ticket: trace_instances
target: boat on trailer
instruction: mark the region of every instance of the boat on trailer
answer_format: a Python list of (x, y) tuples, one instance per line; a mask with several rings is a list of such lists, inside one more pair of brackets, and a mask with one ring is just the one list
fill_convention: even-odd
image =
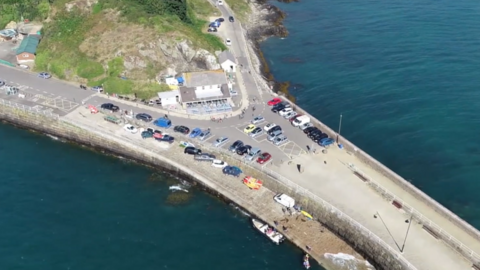
[(255, 219), (252, 219), (253, 226), (263, 234), (267, 236), (270, 240), (278, 245), (279, 244), (285, 240), (285, 237), (281, 234), (276, 231), (273, 227), (271, 227), (267, 224)]

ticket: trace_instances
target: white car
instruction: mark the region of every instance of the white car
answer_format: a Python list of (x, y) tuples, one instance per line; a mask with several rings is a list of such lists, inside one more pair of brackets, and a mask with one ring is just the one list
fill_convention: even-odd
[(224, 161), (215, 159), (215, 160), (212, 161), (212, 167), (219, 168), (223, 168), (229, 165), (225, 162)]
[(311, 122), (307, 122), (309, 123), (306, 123), (298, 127), (302, 130), (304, 130), (309, 127), (313, 127), (313, 124)]
[(257, 124), (261, 123), (265, 121), (265, 118), (262, 116), (257, 116), (251, 120), (252, 125), (253, 124)]
[(195, 147), (195, 145), (189, 142), (181, 141), (180, 143), (180, 147), (185, 147), (183, 148), (190, 147)]
[(217, 3), (217, 5), (223, 5), (223, 1), (222, 0), (218, 0)]
[(293, 111), (291, 112), (290, 112), (282, 116), (286, 119), (289, 119), (297, 115), (297, 112)]
[(265, 127), (264, 125), (264, 130), (267, 132), (274, 127), (277, 126), (275, 123), (271, 123), (267, 124)]
[(278, 146), (282, 145), (288, 142), (288, 138), (286, 136), (282, 134), (283, 135), (280, 135), (274, 138), (272, 142), (277, 146)]
[(137, 133), (138, 132), (137, 127), (136, 129), (133, 125), (129, 124), (126, 124), (124, 127), (125, 130), (133, 134)]
[(293, 109), (291, 108), (286, 108), (282, 110), (278, 113), (282, 116), (284, 116), (289, 113), (293, 111)]
[(228, 47), (229, 46), (232, 44), (230, 39), (228, 37), (225, 41), (225, 43)]

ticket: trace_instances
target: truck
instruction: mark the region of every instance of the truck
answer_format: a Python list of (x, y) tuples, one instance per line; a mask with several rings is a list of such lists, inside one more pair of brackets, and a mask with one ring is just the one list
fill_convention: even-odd
[(293, 122), (292, 120), (292, 125), (296, 127), (297, 127), (310, 122), (311, 119), (310, 118), (308, 115), (304, 115), (297, 117)]
[(162, 117), (157, 119), (152, 123), (155, 125), (159, 127), (166, 128), (170, 128), (172, 124), (171, 120), (165, 117)]

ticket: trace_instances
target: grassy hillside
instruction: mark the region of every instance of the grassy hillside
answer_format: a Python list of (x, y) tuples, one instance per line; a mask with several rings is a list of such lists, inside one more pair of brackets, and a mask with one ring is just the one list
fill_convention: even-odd
[[(141, 97), (146, 98), (167, 88), (154, 82), (156, 74), (167, 67), (159, 47), (149, 48), (160, 40), (172, 42), (188, 39), (194, 48), (201, 48), (212, 52), (225, 49), (223, 42), (217, 37), (204, 32), (209, 16), (219, 16), (219, 11), (206, 0), (100, 0), (92, 6), (88, 6), (88, 0), (3, 0), (0, 4), (0, 27), (12, 20), (26, 19), (44, 21), (43, 37), (37, 52), (36, 69), (50, 72), (60, 78), (94, 85), (103, 84), (107, 91), (121, 94), (136, 93)], [(129, 71), (127, 80), (119, 78), (124, 73), (126, 60), (137, 62), (140, 67)], [(148, 52), (148, 49), (155, 51), (156, 56), (148, 58), (139, 55), (139, 51)]]

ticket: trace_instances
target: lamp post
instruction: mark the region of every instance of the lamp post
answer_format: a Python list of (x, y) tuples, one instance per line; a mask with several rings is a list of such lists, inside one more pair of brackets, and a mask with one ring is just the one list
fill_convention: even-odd
[(338, 129), (336, 142), (338, 145), (340, 133), (341, 132), (342, 120), (343, 116), (344, 115), (340, 114), (339, 124), (339, 128)]
[(403, 252), (405, 247), (406, 241), (408, 237), (412, 219), (413, 219), (413, 215), (410, 216), (410, 219), (406, 219), (404, 223), (408, 223), (408, 225), (406, 233), (404, 238), (403, 243), (401, 247), (400, 246), (395, 239), (379, 213), (377, 211), (374, 215), (374, 218), (380, 218), (381, 221), (384, 226), (392, 239), (397, 247), (402, 254)]

